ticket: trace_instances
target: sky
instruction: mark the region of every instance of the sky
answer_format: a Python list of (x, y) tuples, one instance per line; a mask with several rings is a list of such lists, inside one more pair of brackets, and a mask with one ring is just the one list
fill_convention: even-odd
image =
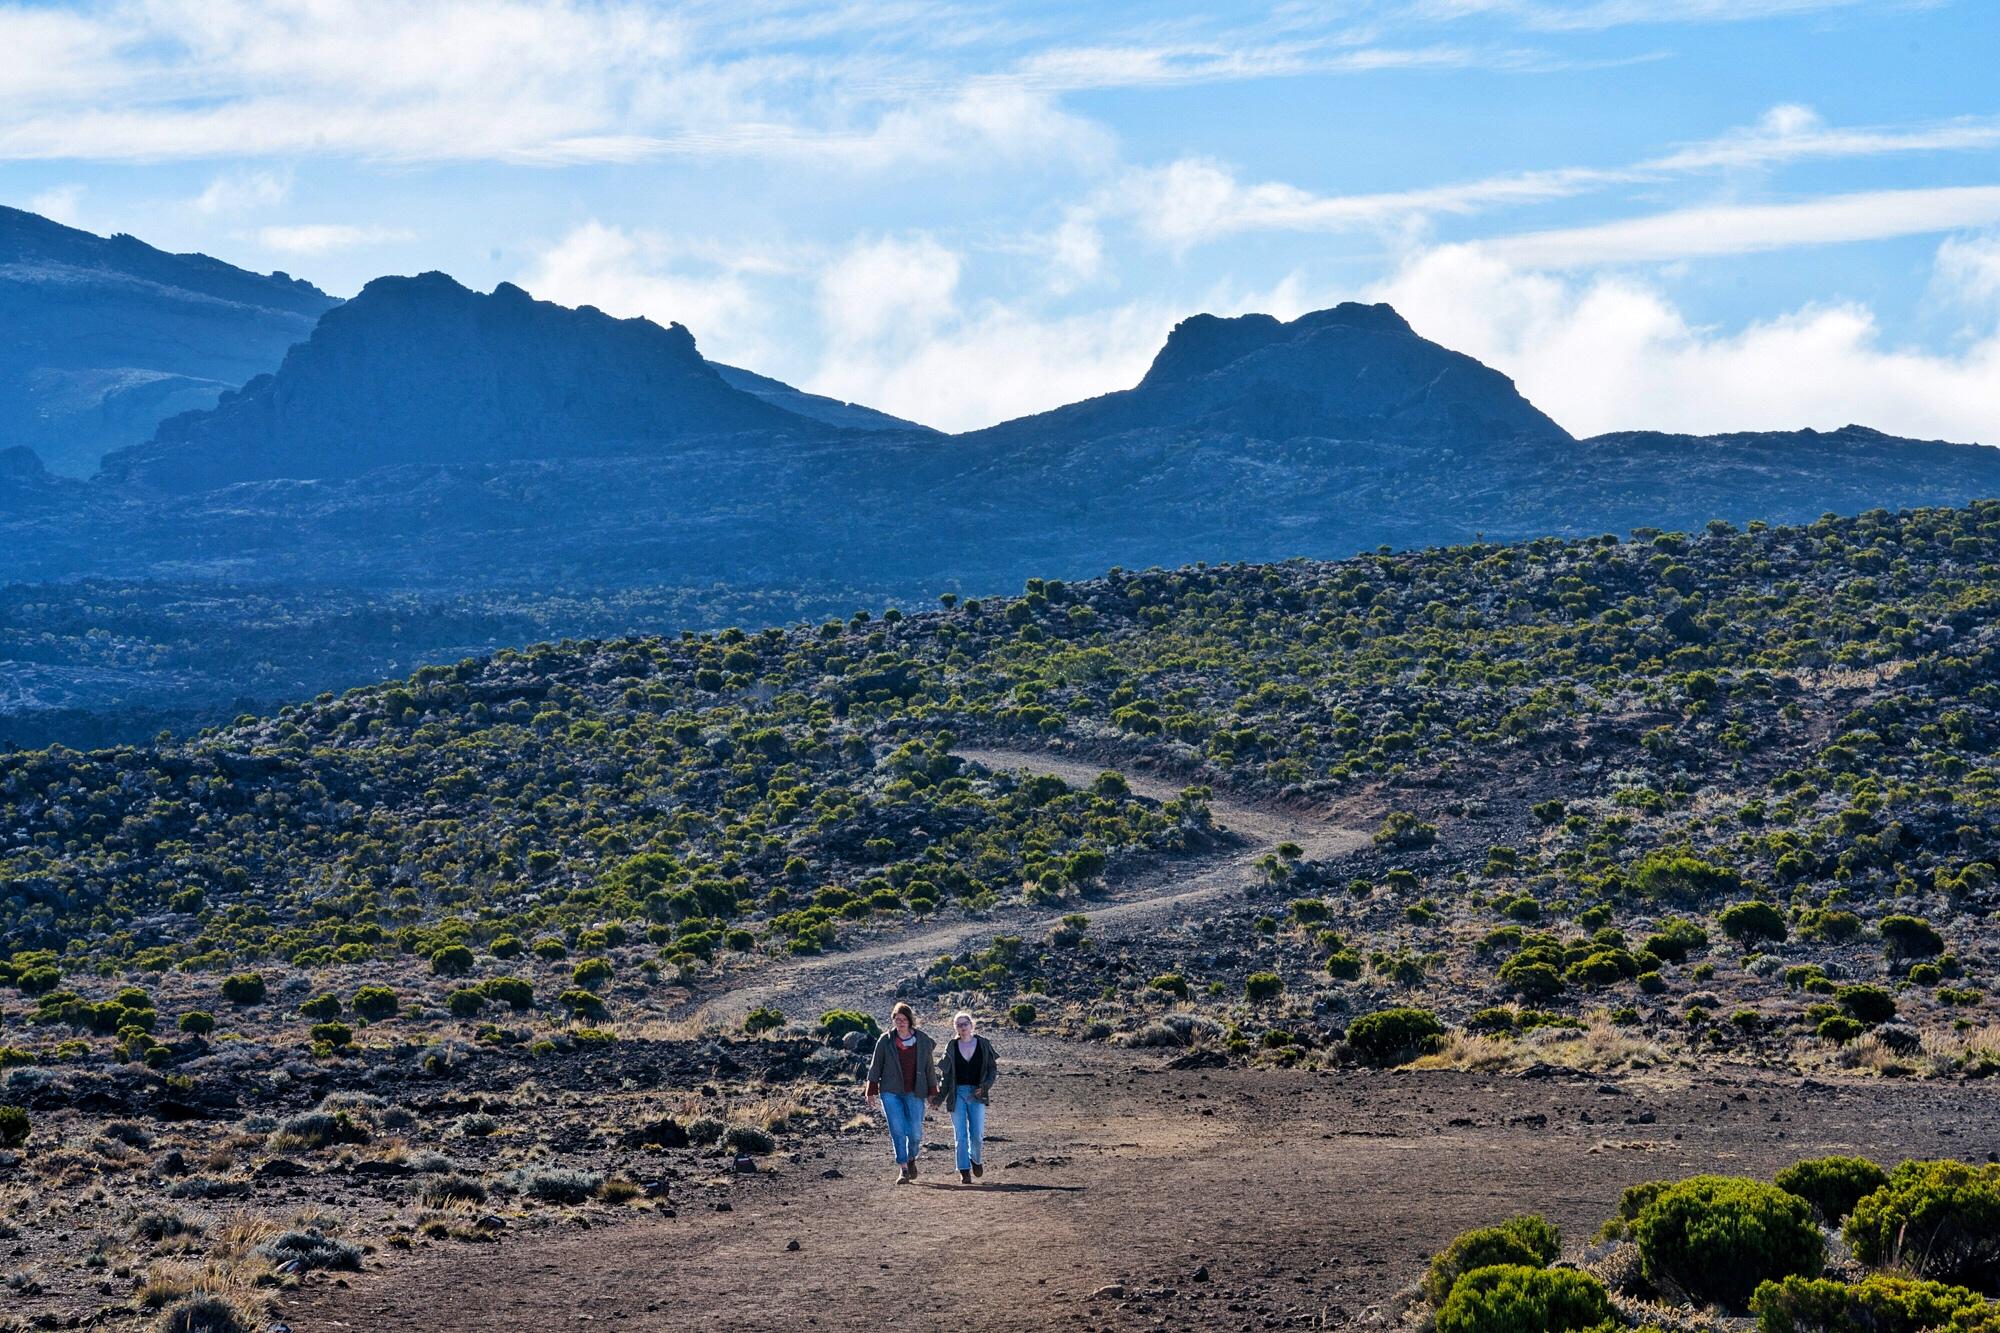
[(2000, 443), (2000, 5), (1988, 0), (1286, 0), (1278, 4), (1056, 3), (533, 0), (115, 0), (0, 3), (0, 200), (82, 227), (303, 277), (345, 297), (376, 275), (441, 269), (482, 290), (509, 280), (545, 299), (688, 325), (708, 356), (948, 429), (971, 428), (1134, 384), (1176, 320), (1197, 312), (1296, 315), (1343, 300), (1390, 301), (1425, 335), (1496, 366), (1572, 432), (1875, 427), (1898, 434)]

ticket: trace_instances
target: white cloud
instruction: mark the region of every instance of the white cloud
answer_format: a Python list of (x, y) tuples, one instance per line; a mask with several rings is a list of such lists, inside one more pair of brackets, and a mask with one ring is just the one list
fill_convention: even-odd
[[(1520, 268), (1480, 246), (1448, 246), (1417, 253), (1368, 297), (1393, 303), (1422, 333), (1507, 372), (1536, 404), (1578, 435), (1639, 428), (1702, 433), (1748, 429), (1834, 428), (1853, 421), (1902, 435), (2000, 444), (2000, 324), (1990, 317), (1983, 331), (1947, 353), (1931, 353), (1886, 345), (1871, 310), (1854, 304), (1808, 306), (1727, 334), (1695, 325), (1656, 287), (1625, 275), (1562, 276)], [(1959, 262), (1941, 252), (1940, 267)]]
[(926, 337), (956, 312), (955, 298), (961, 271), (961, 257), (930, 237), (921, 235), (908, 238), (884, 238), (854, 245), (825, 271), (819, 280), (819, 302), (823, 326), (841, 343), (870, 344), (892, 336), (899, 340)]
[[(332, 154), (393, 161), (495, 160), (534, 165), (630, 161), (671, 155), (776, 157), (848, 168), (995, 155), (1010, 161), (1099, 155), (1108, 141), (1097, 127), (1058, 108), (1051, 93), (970, 62), (939, 59), (956, 27), (942, 5), (910, 4), (844, 8), (838, 24), (844, 47), (814, 51), (801, 48), (829, 19), (784, 6), (666, 7), (634, 0), (152, 0), (104, 0), (67, 16), (0, 2), (0, 49), (35, 53), (33, 72), (0, 80), (0, 159), (159, 160)], [(870, 39), (888, 40), (893, 50), (877, 54)]]
[(1594, 225), (1547, 230), (1497, 238), (1484, 242), (1489, 251), (1512, 262), (1535, 267), (1570, 268), (1746, 254), (1777, 249), (1937, 233), (2000, 223), (2000, 186), (1965, 186), (1860, 192), (1788, 203), (1695, 207)]
[(235, 215), (271, 207), (284, 202), (290, 196), (292, 181), (290, 174), (267, 171), (233, 171), (216, 176), (192, 203), (197, 212), (210, 215)]
[(27, 210), (42, 215), (62, 224), (72, 226), (80, 225), (80, 203), (86, 187), (76, 183), (65, 183), (39, 192), (27, 201)]
[(1599, 29), (1638, 24), (1681, 24), (1733, 22), (1792, 16), (1853, 7), (1867, 0), (1415, 0), (1410, 9), (1417, 15), (1438, 20), (1490, 15), (1514, 18), (1528, 27), (1547, 30)]
[(1933, 298), (1943, 304), (1972, 311), (1976, 315), (1990, 317), (2000, 310), (2000, 234), (1948, 238), (1940, 247), (1931, 288)]
[(680, 321), (694, 333), (705, 355), (723, 360), (755, 359), (762, 346), (759, 329), (761, 307), (753, 284), (756, 277), (786, 272), (791, 264), (786, 258), (755, 251), (725, 253), (720, 247), (692, 243), (651, 232), (621, 228), (592, 220), (575, 228), (539, 255), (515, 281), (536, 297), (570, 306), (591, 305), (621, 318), (644, 317), (662, 325)]
[[(1090, 207), (1098, 215), (1131, 217), (1142, 235), (1176, 252), (1236, 234), (1259, 231), (1406, 231), (1436, 216), (1461, 216), (1582, 196), (1622, 185), (1648, 184), (1701, 173), (1775, 166), (1792, 161), (1924, 152), (1973, 151), (2000, 146), (2000, 118), (1967, 118), (1902, 127), (1830, 127), (1807, 106), (1781, 103), (1750, 126), (1621, 167), (1567, 167), (1496, 174), (1460, 182), (1381, 192), (1321, 195), (1281, 181), (1243, 183), (1226, 164), (1190, 156), (1161, 167), (1131, 170), (1096, 194)], [(1897, 208), (1893, 191), (1793, 206), (1792, 223), (1815, 211), (1830, 219), (1848, 209), (1848, 225), (1865, 228), (1864, 214), (1886, 215)], [(1561, 243), (1636, 244), (1654, 228), (1674, 224), (1640, 219), (1554, 233)], [(1756, 209), (1732, 209), (1725, 220), (1746, 228), (1760, 225)], [(1715, 220), (1712, 209), (1682, 214), (1690, 230), (1701, 230)], [(1962, 208), (1974, 195), (1940, 193), (1947, 208)], [(1784, 215), (1775, 211), (1761, 220), (1765, 226), (1779, 225)], [(1935, 230), (1969, 224), (1948, 220)]]
[(401, 242), (413, 239), (414, 233), (405, 229), (379, 226), (363, 226), (344, 224), (294, 224), (266, 226), (256, 232), (258, 242), (267, 249), (290, 254), (311, 256), (364, 247)]

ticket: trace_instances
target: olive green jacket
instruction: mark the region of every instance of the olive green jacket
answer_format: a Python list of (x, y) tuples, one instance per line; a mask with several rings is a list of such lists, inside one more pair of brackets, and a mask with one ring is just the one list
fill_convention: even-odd
[[(981, 1100), (985, 1100), (997, 1075), (997, 1058), (993, 1046), (984, 1036), (976, 1035), (973, 1061), (976, 1077), (975, 1085), (969, 1090)], [(956, 1037), (944, 1044), (938, 1062), (939, 1094), (948, 1110), (955, 1110), (956, 1097), (960, 1089), (957, 1083), (955, 1053)]]
[(920, 1086), (911, 1089), (904, 1086), (902, 1066), (894, 1047), (896, 1036), (893, 1027), (879, 1038), (874, 1049), (869, 1072), (867, 1091), (870, 1096), (880, 1093), (913, 1093), (929, 1098), (938, 1091), (934, 1041), (920, 1029), (915, 1030), (917, 1076)]

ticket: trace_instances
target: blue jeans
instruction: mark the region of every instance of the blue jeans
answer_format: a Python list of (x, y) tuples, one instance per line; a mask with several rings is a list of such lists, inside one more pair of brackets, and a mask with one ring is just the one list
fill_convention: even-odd
[(988, 1104), (975, 1099), (971, 1089), (960, 1087), (955, 1092), (952, 1118), (956, 1151), (956, 1168), (962, 1172), (970, 1169), (972, 1163), (983, 1162), (982, 1148)]
[(911, 1093), (893, 1093), (885, 1091), (881, 1094), (881, 1101), (892, 1139), (896, 1160), (900, 1164), (907, 1164), (915, 1160), (922, 1141), (924, 1110), (924, 1097)]

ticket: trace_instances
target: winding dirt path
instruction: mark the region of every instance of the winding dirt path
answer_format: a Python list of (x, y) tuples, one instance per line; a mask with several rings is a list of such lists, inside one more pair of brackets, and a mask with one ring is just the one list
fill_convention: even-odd
[[(605, 1324), (628, 1330), (871, 1330), (919, 1319), (991, 1333), (1050, 1329), (1365, 1328), (1455, 1232), (1526, 1209), (1545, 1211), (1571, 1235), (1587, 1235), (1633, 1182), (1708, 1169), (1761, 1174), (1815, 1152), (1976, 1154), (2000, 1147), (2000, 1101), (1960, 1085), (1809, 1084), (1779, 1076), (1699, 1076), (1671, 1084), (1472, 1075), (1167, 1069), (1157, 1054), (997, 1033), (1003, 1064), (991, 1114), (985, 1181), (967, 1190), (951, 1168), (949, 1122), (932, 1115), (921, 1181), (898, 1188), (885, 1137), (867, 1120), (820, 1151), (775, 1160), (759, 1174), (678, 1182), (674, 1218), (646, 1213), (612, 1230), (526, 1229), (488, 1247), (441, 1242), (345, 1287), (313, 1284), (290, 1299), (284, 1318), (295, 1332), (485, 1333)], [(1217, 822), (1244, 836), (1245, 845), (1189, 869), (1130, 882), (1091, 913), (1093, 933), (1106, 937), (1159, 928), (1193, 903), (1238, 890), (1268, 848), (1290, 838), (1319, 856), (1353, 846), (1366, 834), (1337, 820), (1217, 802)], [(834, 1005), (879, 1010), (899, 965), (1043, 922), (1020, 912), (768, 969), (707, 1006), (719, 1018), (771, 1001), (798, 1013)], [(1003, 751), (965, 751), (970, 758), (1090, 780), (1101, 766)], [(1128, 773), (1143, 795), (1174, 796), (1174, 784)]]

